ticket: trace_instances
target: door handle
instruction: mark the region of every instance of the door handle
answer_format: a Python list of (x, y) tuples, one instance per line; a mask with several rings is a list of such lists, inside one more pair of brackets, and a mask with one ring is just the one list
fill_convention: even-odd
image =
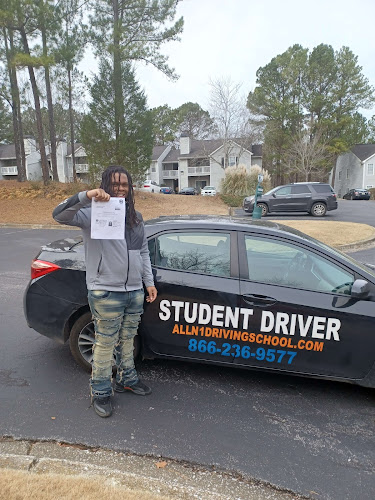
[(270, 306), (278, 302), (276, 299), (267, 296), (255, 294), (246, 294), (242, 296), (245, 302), (246, 302), (251, 305), (255, 305), (261, 307), (265, 307)]

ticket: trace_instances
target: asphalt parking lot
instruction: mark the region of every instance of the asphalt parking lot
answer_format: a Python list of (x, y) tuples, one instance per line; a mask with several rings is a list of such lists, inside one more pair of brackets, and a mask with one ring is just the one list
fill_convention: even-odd
[[(362, 223), (375, 227), (375, 200), (354, 200), (352, 201), (339, 199), (338, 202), (338, 209), (327, 212), (326, 217), (318, 218), (314, 217), (304, 212), (298, 212), (286, 213), (284, 212), (268, 214), (265, 219), (268, 220), (288, 220), (292, 219), (299, 220), (316, 220), (339, 221)], [(236, 209), (235, 213), (239, 216), (251, 217), (251, 214), (248, 214), (241, 209)]]
[(40, 245), (72, 233), (68, 230), (37, 230), (0, 228), (0, 238), (2, 250), (0, 254), (2, 345), (7, 347), (0, 350), (0, 381), (1, 389), (0, 420), (1, 435), (20, 439), (60, 441), (160, 458), (164, 457), (205, 467), (235, 472), (246, 480), (254, 479), (313, 498), (341, 499), (346, 498), (373, 499), (375, 463), (374, 446), (374, 395), (372, 390), (339, 383), (208, 366), (171, 361), (148, 361), (140, 365), (141, 376), (153, 386), (153, 394), (145, 399), (129, 394), (116, 396), (114, 416), (107, 421), (100, 420), (89, 407), (88, 377), (72, 360), (68, 347), (57, 344), (29, 329), (25, 323), (22, 311), (22, 296), (28, 279), (30, 261)]

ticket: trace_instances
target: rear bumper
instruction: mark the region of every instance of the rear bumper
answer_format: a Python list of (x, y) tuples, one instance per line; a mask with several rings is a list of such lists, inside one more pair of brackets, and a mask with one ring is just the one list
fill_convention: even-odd
[(331, 201), (328, 203), (327, 204), (327, 211), (337, 210), (336, 209), (338, 208), (338, 204), (337, 200), (335, 201)]
[(64, 344), (67, 339), (66, 325), (73, 314), (82, 307), (82, 304), (73, 303), (60, 297), (56, 297), (46, 293), (42, 286), (37, 281), (30, 281), (24, 293), (23, 302), (23, 309), (25, 318), (28, 326), (43, 335), (59, 343)]

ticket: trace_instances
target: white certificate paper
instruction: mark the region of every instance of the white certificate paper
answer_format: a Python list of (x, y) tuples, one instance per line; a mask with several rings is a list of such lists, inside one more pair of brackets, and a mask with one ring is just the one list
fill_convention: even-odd
[(111, 197), (109, 201), (107, 202), (96, 201), (92, 200), (91, 221), (91, 239), (124, 239), (125, 235), (125, 218), (126, 214), (125, 205), (125, 199), (123, 198)]

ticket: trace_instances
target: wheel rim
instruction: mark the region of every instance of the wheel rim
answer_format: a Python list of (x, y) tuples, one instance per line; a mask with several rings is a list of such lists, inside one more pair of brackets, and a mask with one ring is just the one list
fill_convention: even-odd
[(326, 209), (324, 204), (317, 204), (315, 205), (314, 206), (313, 211), (315, 215), (324, 215)]
[[(89, 322), (80, 332), (78, 338), (78, 346), (80, 353), (82, 357), (87, 363), (92, 364), (93, 356), (93, 348), (95, 336), (95, 330), (93, 321)], [(113, 359), (113, 367), (116, 363), (115, 351), (114, 350)]]
[(93, 348), (95, 335), (94, 324), (92, 321), (83, 328), (79, 334), (78, 339), (78, 347), (81, 355), (86, 362), (92, 364), (93, 354)]
[(265, 205), (261, 204), (260, 207), (261, 205), (262, 214), (260, 215), (265, 216), (267, 213), (267, 209)]

